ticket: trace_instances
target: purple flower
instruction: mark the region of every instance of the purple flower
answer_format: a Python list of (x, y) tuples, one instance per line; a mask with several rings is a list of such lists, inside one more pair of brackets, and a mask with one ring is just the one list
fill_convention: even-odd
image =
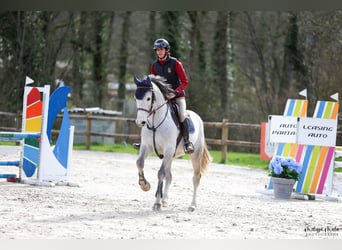
[(270, 161), (269, 168), (270, 176), (284, 178), (290, 179), (294, 179), (298, 180), (300, 174), (302, 170), (302, 164), (298, 163), (292, 158), (286, 158), (278, 156), (276, 156)]
[(274, 173), (279, 175), (280, 174), (283, 172), (283, 168), (281, 164), (275, 164), (274, 168), (273, 169)]
[(301, 173), (302, 171), (302, 164), (295, 162), (295, 164), (296, 172)]

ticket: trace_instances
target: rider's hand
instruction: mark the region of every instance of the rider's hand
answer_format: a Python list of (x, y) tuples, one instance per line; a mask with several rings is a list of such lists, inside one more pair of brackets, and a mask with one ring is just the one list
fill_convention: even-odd
[(167, 93), (166, 98), (169, 100), (173, 99), (173, 97), (174, 99), (176, 95), (174, 94), (176, 93), (171, 92), (169, 93)]

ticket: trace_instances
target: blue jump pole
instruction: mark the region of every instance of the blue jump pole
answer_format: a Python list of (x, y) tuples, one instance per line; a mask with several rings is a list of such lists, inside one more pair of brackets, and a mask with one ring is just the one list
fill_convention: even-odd
[[(18, 141), (27, 138), (38, 138), (40, 137), (40, 133), (30, 133), (12, 132), (0, 132), (0, 141)], [(20, 161), (8, 161), (4, 160), (6, 161), (0, 161), (0, 166), (15, 166), (19, 167), (20, 163)], [(16, 174), (0, 174), (0, 178), (6, 178), (9, 180), (16, 178)]]
[(0, 161), (0, 166), (18, 166), (20, 165), (20, 161)]
[(12, 178), (16, 178), (16, 174), (0, 174), (0, 178), (7, 178), (11, 179)]
[(15, 141), (24, 139), (29, 138), (36, 138), (36, 139), (40, 137), (42, 135), (39, 133), (33, 133), (11, 132), (0, 132), (0, 141)]

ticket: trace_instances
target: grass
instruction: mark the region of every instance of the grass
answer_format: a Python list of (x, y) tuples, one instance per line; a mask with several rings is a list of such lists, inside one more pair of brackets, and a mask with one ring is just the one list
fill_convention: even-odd
[[(334, 172), (337, 172), (342, 173), (342, 168), (336, 168), (335, 167)], [(336, 161), (342, 161), (342, 157), (337, 157), (339, 158), (335, 158)]]
[[(228, 152), (226, 158), (225, 164), (248, 167), (267, 170), (268, 166), (268, 161), (260, 160), (259, 154), (246, 153)], [(94, 151), (112, 152), (123, 153), (138, 154), (138, 151), (130, 145), (118, 144), (111, 145), (93, 144), (91, 146), (91, 150)], [(210, 150), (210, 153), (213, 159), (213, 162), (217, 163), (221, 163), (221, 151)], [(85, 145), (74, 145), (72, 149), (80, 150), (84, 150), (86, 149)], [(189, 155), (185, 155), (182, 159), (189, 159)]]
[(15, 146), (20, 144), (14, 141), (0, 141), (0, 145), (9, 146)]

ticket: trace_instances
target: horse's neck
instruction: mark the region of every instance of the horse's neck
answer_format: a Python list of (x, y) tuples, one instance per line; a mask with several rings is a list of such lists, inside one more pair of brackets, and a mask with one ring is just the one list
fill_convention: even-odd
[(160, 120), (164, 119), (165, 116), (167, 111), (167, 106), (166, 101), (163, 95), (158, 87), (159, 86), (154, 85), (154, 91), (156, 100), (155, 101), (154, 106), (155, 104), (154, 109), (156, 110), (155, 115), (156, 116), (155, 118), (159, 120), (160, 118)]

